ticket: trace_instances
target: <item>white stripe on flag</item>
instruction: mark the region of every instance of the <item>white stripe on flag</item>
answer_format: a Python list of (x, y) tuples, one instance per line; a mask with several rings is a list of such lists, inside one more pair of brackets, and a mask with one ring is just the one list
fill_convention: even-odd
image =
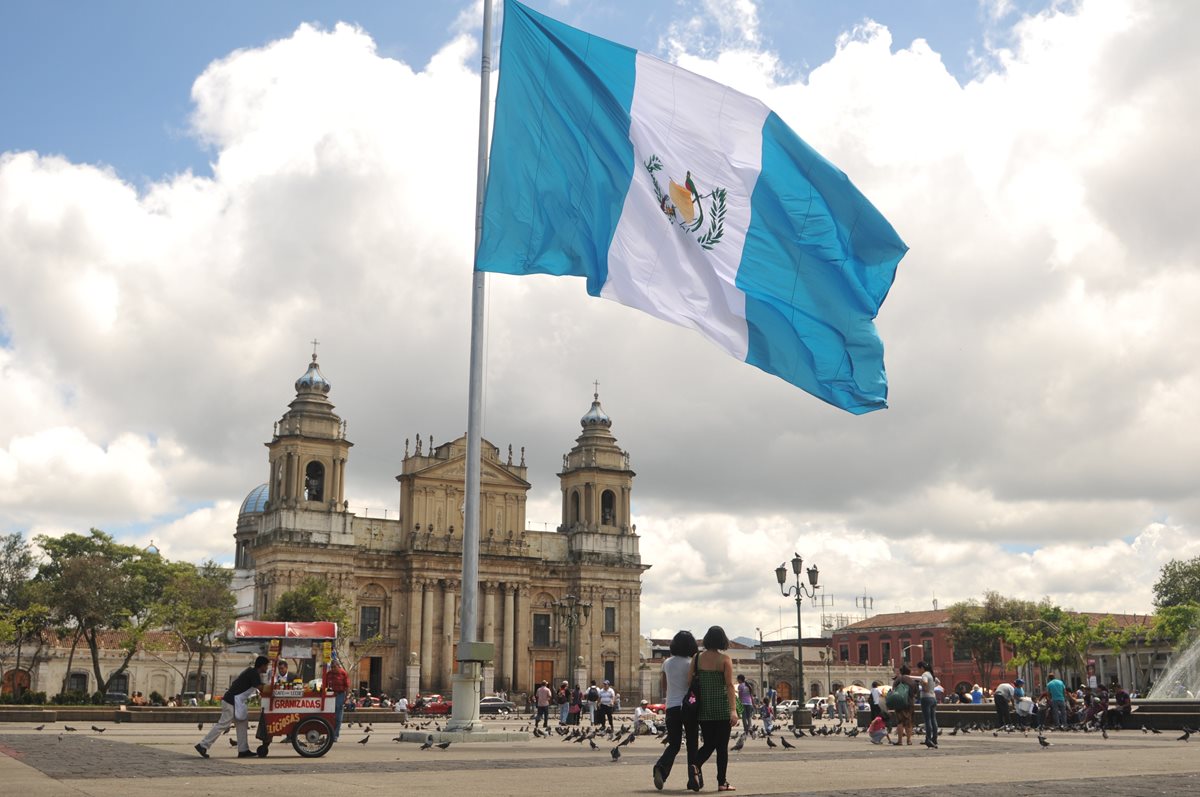
[[(760, 102), (714, 82), (638, 52), (630, 134), (636, 159), (632, 181), (609, 251), (608, 278), (600, 295), (680, 325), (697, 330), (738, 359), (745, 359), (749, 347), (744, 294), (734, 286), (750, 219), (750, 200), (761, 168), (762, 127), (769, 110)], [(721, 241), (711, 249), (702, 249), (695, 239), (711, 227), (711, 198), (702, 199), (700, 210), (705, 214), (703, 226), (692, 233), (671, 222), (663, 212), (646, 162), (656, 155), (664, 167), (655, 173), (661, 191), (668, 192), (669, 180), (682, 186), (689, 171), (699, 194), (704, 197), (717, 187), (728, 190)]]

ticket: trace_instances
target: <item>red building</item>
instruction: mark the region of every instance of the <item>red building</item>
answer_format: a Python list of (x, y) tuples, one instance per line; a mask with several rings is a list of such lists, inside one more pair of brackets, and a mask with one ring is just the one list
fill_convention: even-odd
[(988, 683), (981, 682), (978, 669), (968, 652), (955, 650), (950, 638), (949, 612), (944, 610), (883, 614), (834, 630), (833, 644), (838, 660), (856, 664), (884, 665), (896, 668), (905, 662), (915, 669), (916, 662), (924, 660), (930, 664), (947, 693), (953, 694), (962, 684), (969, 689), (976, 683), (988, 689), (1017, 677), (1015, 669), (1007, 665), (1012, 653), (1000, 642), (1000, 657), (1004, 664), (993, 669)]

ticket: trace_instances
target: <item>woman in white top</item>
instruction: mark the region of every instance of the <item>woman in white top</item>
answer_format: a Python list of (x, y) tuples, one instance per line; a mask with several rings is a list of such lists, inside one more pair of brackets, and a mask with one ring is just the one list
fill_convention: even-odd
[(652, 770), (654, 786), (660, 791), (670, 773), (676, 756), (680, 748), (682, 738), (686, 735), (686, 748), (689, 767), (694, 761), (698, 745), (698, 722), (684, 723), (682, 712), (682, 701), (690, 686), (693, 658), (698, 652), (698, 645), (691, 631), (682, 630), (675, 635), (670, 646), (671, 656), (663, 662), (660, 678), (660, 690), (665, 694), (667, 741), (666, 748)]

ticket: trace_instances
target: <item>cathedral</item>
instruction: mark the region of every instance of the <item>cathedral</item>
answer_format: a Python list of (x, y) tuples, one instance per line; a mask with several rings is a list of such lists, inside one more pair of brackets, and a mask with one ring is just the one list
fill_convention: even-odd
[[(341, 630), (351, 681), (375, 694), (450, 694), (459, 620), (466, 437), (435, 446), (418, 438), (411, 452), (407, 441), (399, 475), (398, 518), (356, 517), (345, 500), (348, 459), (352, 445), (329, 397), (331, 387), (314, 356), (307, 370), (295, 383), (296, 396), (275, 426), (268, 448), (268, 480), (245, 497), (237, 520), (235, 569), (252, 594), (243, 611), (261, 618), (282, 594), (314, 575), (330, 581), (354, 609), (352, 627)], [(484, 663), (482, 691), (531, 692), (538, 682), (609, 680), (629, 698), (641, 692), (640, 603), (642, 564), (630, 510), (633, 479), (629, 455), (619, 447), (596, 393), (558, 475), (562, 496), (561, 522), (555, 532), (526, 529), (527, 471), (522, 448), (517, 462), (484, 439), (482, 446), (478, 640), (494, 644), (494, 661)]]

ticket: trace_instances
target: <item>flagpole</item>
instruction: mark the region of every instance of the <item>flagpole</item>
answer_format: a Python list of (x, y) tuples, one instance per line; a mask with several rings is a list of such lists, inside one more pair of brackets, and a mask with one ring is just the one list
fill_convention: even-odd
[[(482, 662), (493, 658), (492, 653), (476, 641), (478, 614), (481, 457), (483, 389), (484, 313), (486, 285), (486, 273), (473, 267), (468, 392), (468, 410), (461, 592), (459, 659), (459, 672), (454, 676), (452, 717), (446, 728), (451, 731), (481, 731), (479, 708)], [(492, 0), (484, 0), (481, 46), (481, 67), (475, 233), (475, 253), (482, 237), (484, 196), (486, 188), (489, 135), (490, 85), (492, 46)]]

